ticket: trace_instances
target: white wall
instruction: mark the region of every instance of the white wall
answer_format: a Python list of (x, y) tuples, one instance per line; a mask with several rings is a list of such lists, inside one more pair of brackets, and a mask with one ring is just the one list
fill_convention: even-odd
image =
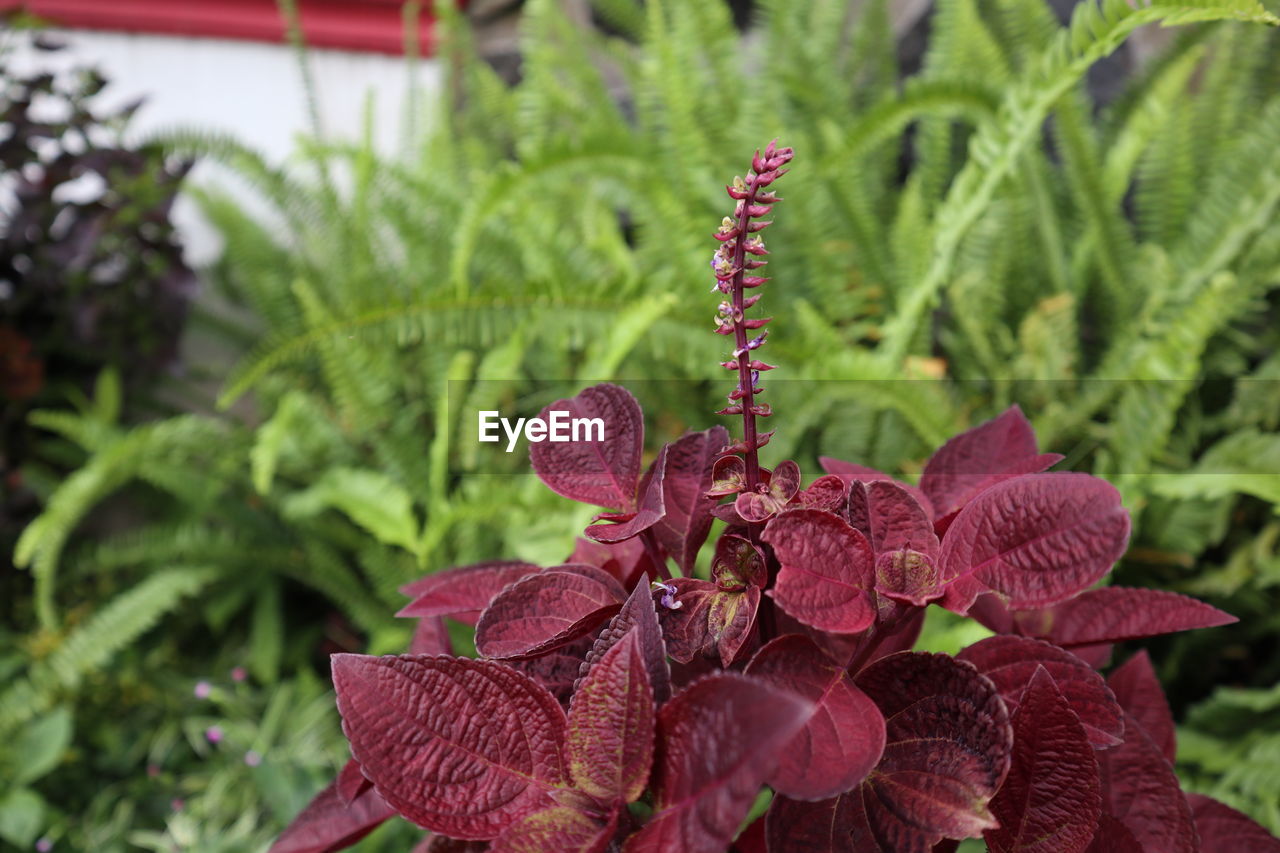
[[(38, 66), (54, 70), (83, 66), (98, 67), (111, 82), (102, 97), (104, 104), (121, 104), (145, 95), (147, 99), (132, 125), (132, 135), (143, 136), (159, 131), (186, 128), (230, 132), (277, 163), (286, 162), (294, 147), (294, 136), (311, 128), (296, 54), (288, 46), (231, 40), (65, 30), (48, 33), (69, 47), (54, 54), (34, 51), (25, 40), (18, 42), (10, 63), (19, 71)], [(404, 59), (384, 55), (312, 48), (309, 59), (324, 130), (332, 138), (357, 138), (362, 132), (367, 94), (374, 95), (373, 138), (381, 151), (393, 152), (403, 136), (402, 115), (410, 83), (410, 66)], [(219, 249), (216, 234), (202, 224), (190, 203), (180, 203), (174, 214), (187, 242), (189, 258), (197, 264), (211, 258)], [(416, 71), (418, 85), (426, 98), (439, 88), (439, 67), (435, 60), (421, 60)], [(208, 167), (198, 167), (192, 178), (198, 182), (215, 179)]]

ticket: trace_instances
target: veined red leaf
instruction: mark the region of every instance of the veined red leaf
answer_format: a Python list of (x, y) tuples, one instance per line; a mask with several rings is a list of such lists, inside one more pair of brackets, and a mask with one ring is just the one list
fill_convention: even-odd
[(594, 646), (595, 638), (589, 633), (568, 644), (531, 658), (504, 661), (512, 668), (528, 676), (548, 691), (563, 705), (567, 705), (587, 655)]
[(992, 853), (1082, 853), (1089, 847), (1101, 812), (1101, 795), (1097, 761), (1083, 726), (1046, 668), (1037, 667), (1012, 718), (1014, 737), (1010, 772), (990, 806), (1000, 825), (983, 833)]
[(708, 430), (687, 433), (671, 445), (667, 457), (664, 490), (665, 515), (653, 528), (662, 547), (673, 557), (685, 576), (691, 575), (699, 551), (708, 536), (713, 518), (711, 511), (717, 501), (706, 495), (712, 484), (712, 470), (719, 450), (730, 441), (725, 427), (715, 426)]
[(877, 704), (886, 720), (886, 745), (882, 759), (858, 790), (868, 832), (884, 850), (928, 848), (943, 838), (972, 838), (997, 825), (987, 806), (1009, 770), (1012, 733), (1007, 710), (994, 684), (969, 664), (941, 654), (903, 652), (880, 659), (859, 672), (854, 682)]
[(426, 828), (458, 839), (490, 839), (530, 812), (549, 806), (549, 791), (565, 782), (562, 752), (566, 727), (565, 712), (548, 692), (527, 677), (497, 662), (445, 657), (377, 657), (343, 654), (332, 656), (333, 677), (344, 730), (355, 758), (378, 792), (398, 813)]
[(907, 490), (924, 510), (931, 520), (937, 515), (931, 502), (924, 492), (917, 487), (895, 478), (888, 474), (872, 468), (827, 457), (819, 457), (819, 463), (828, 474), (839, 477), (847, 486), (855, 482), (869, 483), (883, 481), (892, 482)]
[(620, 523), (606, 523), (590, 525), (585, 531), (586, 536), (596, 541), (606, 543), (615, 543), (629, 539), (654, 526), (664, 517), (666, 511), (664, 494), (668, 447), (664, 446), (653, 463), (644, 484), (636, 512)]
[(737, 494), (746, 488), (746, 476), (745, 461), (740, 457), (735, 455), (721, 456), (713, 465), (712, 482), (705, 493), (708, 497), (715, 498)]
[(424, 840), (414, 847), (412, 853), (487, 853), (490, 849), (488, 841), (473, 841), (454, 839), (439, 835), (429, 834)]
[(442, 616), (422, 618), (418, 620), (408, 648), (408, 654), (452, 654), (452, 642)]
[(943, 606), (963, 615), (979, 595), (989, 590), (999, 593), (1015, 609), (1048, 607), (1075, 595), (1102, 577), (1126, 549), (1130, 522), (1117, 490), (1104, 480), (1082, 473), (1029, 474), (995, 484), (967, 503), (954, 520), (942, 542), (941, 568), (946, 589)]
[(1193, 853), (1196, 849), (1196, 833), (1190, 810), (1171, 766), (1139, 723), (1127, 715), (1124, 742), (1114, 748), (1096, 753), (1101, 773), (1104, 812), (1120, 820), (1145, 851), (1160, 851), (1164, 853)]
[(736, 591), (723, 591), (714, 583), (693, 578), (677, 578), (665, 583), (675, 589), (673, 598), (676, 608), (659, 608), (659, 617), (668, 654), (676, 661), (687, 664), (703, 653), (718, 653), (723, 667), (730, 666), (752, 633), (761, 597), (761, 588), (751, 585)]
[(1042, 637), (1065, 647), (1121, 642), (1180, 631), (1226, 625), (1237, 621), (1235, 617), (1200, 601), (1176, 593), (1152, 589), (1112, 587), (1085, 590), (1080, 595), (1046, 610), (1024, 612), (1019, 610), (1013, 614), (1017, 632)]
[(831, 797), (855, 787), (879, 761), (885, 745), (885, 723), (879, 709), (854, 683), (844, 668), (835, 664), (809, 639), (795, 634), (773, 639), (755, 655), (745, 672), (781, 689), (788, 690), (813, 702), (813, 710), (804, 726), (784, 749), (778, 768), (767, 780), (776, 791), (792, 798), (817, 800)]
[(579, 671), (579, 677), (574, 689), (578, 689), (592, 666), (625, 637), (634, 632), (638, 642), (656, 704), (661, 707), (671, 696), (671, 675), (665, 646), (654, 600), (647, 585), (641, 584), (635, 587), (619, 612), (597, 638)]
[(1091, 845), (1087, 849), (1087, 853), (1145, 853), (1144, 848), (1125, 825), (1117, 819), (1104, 812), (1100, 817)]
[(844, 482), (840, 477), (833, 475), (825, 475), (817, 479), (807, 488), (802, 490), (797, 494), (793, 505), (797, 508), (805, 508), (820, 509), (838, 513), (847, 502), (847, 488)]
[(781, 565), (775, 587), (769, 593), (787, 613), (801, 622), (816, 629), (840, 633), (858, 633), (874, 623), (876, 610), (872, 590), (875, 581), (873, 552), (864, 535), (837, 516), (820, 510), (800, 509), (784, 513), (771, 520), (762, 537), (772, 545)]
[(1177, 730), (1173, 722), (1173, 712), (1169, 710), (1169, 703), (1145, 648), (1118, 667), (1107, 678), (1107, 684), (1126, 713), (1141, 726), (1168, 762), (1172, 764), (1178, 751)]
[(1280, 853), (1280, 840), (1273, 836), (1263, 827), (1245, 815), (1210, 797), (1198, 794), (1186, 794), (1200, 841), (1199, 853)]
[(1063, 458), (1057, 454), (1039, 454), (1033, 429), (1019, 408), (1015, 404), (999, 416), (951, 438), (927, 461), (920, 480), (920, 488), (928, 496), (939, 521), (955, 512), (986, 488), (1012, 477), (1044, 471)]
[(566, 562), (572, 564), (580, 564), (591, 565), (605, 570), (627, 589), (633, 588), (641, 573), (646, 572), (653, 574), (656, 570), (651, 564), (642, 541), (635, 538), (616, 543), (602, 543), (579, 537), (575, 542), (575, 548)]
[(808, 701), (745, 676), (725, 673), (696, 680), (659, 712), (659, 756), (654, 775), (655, 812), (650, 822), (626, 842), (624, 853), (722, 853), (733, 838), (783, 749), (811, 713)]
[(629, 803), (639, 798), (647, 783), (653, 758), (655, 730), (655, 709), (653, 695), (646, 670), (637, 629), (633, 630), (606, 652), (590, 669), (573, 697), (569, 711), (566, 753), (571, 779), (579, 790), (604, 802)]
[(533, 657), (574, 641), (617, 613), (626, 597), (625, 591), (609, 573), (595, 567), (567, 565), (548, 569), (513, 584), (497, 596), (481, 616), (476, 629), (476, 649), (487, 657), (516, 659)]
[(936, 559), (927, 554), (912, 550), (900, 550), (883, 553), (876, 558), (875, 571), (877, 592), (889, 598), (918, 607), (923, 607), (942, 595)]
[(522, 561), (495, 561), (455, 568), (431, 574), (401, 588), (401, 592), (413, 597), (413, 601), (396, 613), (397, 617), (416, 617), (449, 616), (464, 623), (474, 625), (481, 611), (507, 586), (531, 574), (541, 571), (541, 567)]
[(337, 791), (343, 802), (349, 804), (371, 787), (372, 783), (363, 775), (358, 763), (353, 759), (349, 759), (340, 772), (335, 782)]
[(767, 566), (763, 552), (746, 537), (726, 532), (717, 541), (711, 565), (711, 576), (716, 585), (721, 589), (727, 591), (739, 590), (748, 585), (754, 585), (763, 589), (767, 582)]
[(901, 550), (915, 550), (936, 559), (940, 549), (939, 540), (925, 511), (907, 489), (891, 481), (875, 481), (868, 483), (857, 482), (851, 485), (848, 502), (848, 514), (851, 525), (866, 535), (876, 554)]
[(1086, 663), (1069, 652), (1043, 641), (1015, 636), (995, 636), (980, 641), (962, 650), (957, 657), (972, 664), (996, 686), (1011, 714), (1016, 713), (1024, 693), (1039, 667), (1046, 670), (1074, 713), (1079, 717), (1092, 745), (1099, 748), (1108, 748), (1121, 742), (1124, 729), (1121, 709), (1112, 692), (1099, 674)]
[(575, 809), (564, 806), (556, 806), (529, 815), (510, 827), (491, 844), (488, 853), (602, 853), (607, 849), (617, 830), (618, 814), (615, 810), (607, 821), (602, 821)]
[(623, 387), (605, 383), (585, 389), (571, 399), (558, 400), (542, 410), (540, 417), (548, 422), (552, 412), (565, 412), (569, 418), (600, 419), (603, 423), (603, 441), (547, 442), (530, 444), (530, 459), (536, 475), (556, 493), (573, 500), (598, 506), (629, 510), (635, 507), (637, 482), (639, 477), (644, 433), (642, 412), (635, 398)]
[(366, 790), (349, 802), (345, 801), (338, 791), (336, 780), (320, 792), (303, 811), (298, 814), (270, 848), (269, 853), (331, 853), (351, 847), (396, 813), (374, 790)]
[(734, 506), (739, 516), (749, 522), (762, 522), (782, 511), (796, 496), (799, 491), (801, 476), (798, 465), (793, 460), (786, 460), (777, 466), (767, 483), (761, 485), (761, 491), (742, 491), (735, 500)]

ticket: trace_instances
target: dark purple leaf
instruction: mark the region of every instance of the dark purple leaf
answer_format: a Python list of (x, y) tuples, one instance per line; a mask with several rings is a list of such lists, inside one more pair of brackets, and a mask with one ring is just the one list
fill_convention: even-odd
[(331, 853), (345, 849), (355, 844), (396, 813), (375, 790), (366, 790), (349, 803), (344, 801), (335, 782), (321, 791), (302, 812), (298, 814), (270, 848), (269, 853)]
[(848, 502), (848, 514), (851, 525), (866, 535), (876, 554), (901, 550), (914, 550), (936, 558), (940, 549), (939, 540), (925, 511), (907, 489), (891, 481), (876, 481), (869, 483), (858, 482), (851, 485)]
[(646, 480), (636, 512), (620, 523), (606, 523), (592, 525), (586, 528), (585, 533), (588, 537), (596, 541), (610, 544), (627, 540), (656, 525), (665, 515), (665, 501), (664, 492), (668, 453), (668, 447), (664, 446), (658, 455)]
[(876, 613), (872, 589), (874, 585), (874, 561), (871, 547), (864, 536), (839, 517), (819, 510), (801, 509), (782, 513), (770, 522), (762, 537), (773, 547), (781, 566), (774, 589), (769, 593), (786, 612), (803, 623), (819, 630), (841, 633), (855, 633), (865, 630), (874, 622)]
[(786, 460), (773, 471), (767, 484), (761, 484), (759, 491), (745, 491), (739, 494), (734, 505), (737, 512), (747, 522), (762, 522), (782, 511), (798, 493), (801, 479), (799, 467), (794, 461)]
[(1131, 832), (1122, 822), (1104, 812), (1100, 817), (1091, 845), (1087, 849), (1087, 853), (1144, 853), (1144, 849)]
[(436, 616), (422, 618), (418, 620), (408, 648), (408, 654), (425, 654), (429, 655), (444, 654), (452, 654), (452, 644), (443, 617)]
[(1089, 847), (1102, 810), (1097, 760), (1082, 724), (1046, 669), (1038, 666), (1012, 717), (1014, 738), (1010, 772), (990, 806), (1000, 826), (983, 833), (992, 853), (1082, 853)]
[(712, 484), (712, 468), (719, 450), (730, 440), (725, 427), (717, 426), (704, 431), (687, 433), (670, 446), (667, 456), (664, 496), (665, 515), (653, 528), (660, 543), (672, 557), (685, 575), (691, 575), (698, 553), (710, 530), (715, 499), (706, 495)]
[(767, 582), (767, 567), (763, 552), (745, 537), (725, 532), (717, 541), (711, 567), (711, 575), (713, 580), (720, 589), (727, 591), (737, 591), (748, 585), (754, 585), (763, 589)]
[(719, 458), (713, 465), (712, 483), (705, 492), (708, 497), (717, 498), (736, 494), (746, 489), (746, 474), (745, 463), (741, 457), (731, 455)]
[(625, 388), (610, 384), (601, 384), (586, 389), (571, 399), (556, 401), (542, 410), (540, 417), (546, 422), (552, 412), (566, 412), (569, 418), (599, 418), (604, 424), (604, 441), (551, 442), (531, 443), (530, 457), (534, 471), (545, 484), (558, 494), (583, 503), (629, 510), (635, 507), (637, 482), (639, 477), (644, 433), (643, 415), (636, 400)]
[(1144, 851), (1160, 851), (1164, 853), (1193, 853), (1197, 850), (1195, 829), (1189, 808), (1170, 765), (1139, 723), (1126, 715), (1125, 740), (1119, 746), (1096, 753), (1101, 773), (1104, 812), (1122, 822)]
[(484, 612), (478, 622), (475, 636), (477, 650), (486, 657), (516, 659), (534, 657), (574, 641), (617, 613), (627, 594), (613, 577), (603, 570), (594, 567), (568, 565), (551, 568), (515, 583), (498, 595)]
[(1200, 841), (1199, 853), (1280, 853), (1280, 841), (1260, 825), (1242, 813), (1206, 796), (1198, 794), (1186, 794)]
[(755, 655), (746, 672), (782, 690), (788, 690), (814, 702), (812, 713), (801, 730), (784, 749), (778, 768), (767, 781), (777, 792), (796, 799), (817, 800), (831, 797), (855, 787), (879, 761), (885, 745), (885, 724), (878, 708), (854, 683), (844, 668), (835, 664), (809, 639), (794, 634), (772, 640)]
[(563, 705), (567, 706), (587, 655), (594, 646), (596, 639), (591, 632), (565, 646), (558, 647), (551, 651), (529, 659), (503, 661), (514, 669), (527, 675), (550, 692)]
[(797, 508), (805, 508), (820, 509), (838, 513), (847, 502), (847, 488), (844, 482), (840, 477), (833, 475), (826, 475), (817, 479), (808, 487), (797, 494), (793, 505)]
[(459, 839), (492, 839), (521, 817), (550, 805), (550, 792), (565, 783), (562, 753), (566, 726), (565, 712), (549, 693), (530, 679), (496, 662), (444, 657), (380, 657), (344, 654), (333, 656), (333, 678), (344, 729), (356, 759), (381, 796), (400, 814), (428, 829)]
[(343, 802), (349, 804), (371, 787), (372, 783), (362, 774), (358, 762), (350, 758), (341, 770), (336, 780), (336, 789)]
[(875, 469), (827, 457), (819, 457), (819, 463), (827, 473), (839, 477), (847, 487), (855, 482), (868, 483), (884, 481), (895, 483), (909, 492), (923, 509), (931, 520), (937, 517), (932, 504), (923, 491), (916, 487)]
[(1121, 708), (1144, 729), (1167, 760), (1171, 763), (1176, 759), (1176, 731), (1174, 721), (1167, 700), (1145, 650), (1141, 650), (1130, 658), (1127, 662), (1112, 672), (1107, 681)]
[(557, 806), (528, 815), (508, 829), (489, 846), (490, 853), (589, 853), (602, 853), (609, 847), (617, 828), (618, 814), (615, 810), (606, 822), (567, 806)]
[(541, 571), (541, 567), (521, 561), (495, 561), (451, 569), (431, 574), (400, 589), (402, 593), (413, 597), (413, 601), (397, 613), (397, 617), (416, 617), (449, 616), (462, 622), (474, 625), (480, 613), (504, 588), (526, 576)]
[(1152, 589), (1113, 587), (1102, 587), (1084, 591), (1078, 596), (1046, 610), (1013, 613), (1014, 630), (1027, 635), (1043, 637), (1065, 647), (1121, 642), (1180, 631), (1225, 625), (1238, 621), (1235, 617), (1202, 602), (1176, 593)]
[(761, 588), (751, 585), (736, 591), (724, 591), (713, 583), (693, 578), (677, 578), (666, 583), (674, 588), (673, 601), (675, 608), (659, 607), (658, 611), (668, 654), (676, 661), (687, 664), (701, 654), (717, 654), (726, 669), (737, 657), (753, 630), (761, 596)]
[(574, 689), (578, 689), (591, 667), (615, 645), (634, 631), (638, 640), (656, 705), (661, 706), (671, 697), (671, 675), (654, 600), (646, 585), (641, 584), (634, 589), (621, 609), (595, 641), (579, 672), (579, 679)]
[(575, 693), (569, 710), (566, 755), (570, 776), (577, 789), (604, 802), (626, 804), (638, 799), (647, 784), (653, 759), (655, 730), (655, 708), (637, 629), (633, 630), (609, 649), (590, 669)]

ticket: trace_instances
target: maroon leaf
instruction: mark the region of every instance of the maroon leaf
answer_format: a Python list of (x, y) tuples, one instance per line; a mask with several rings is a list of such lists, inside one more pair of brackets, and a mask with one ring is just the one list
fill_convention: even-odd
[(833, 512), (839, 512), (840, 508), (844, 506), (847, 500), (846, 485), (840, 477), (833, 475), (826, 475), (817, 479), (806, 489), (798, 492), (793, 505), (799, 508), (821, 509)]
[(548, 792), (566, 779), (561, 752), (567, 726), (564, 712), (554, 698), (532, 680), (496, 662), (444, 657), (375, 657), (342, 653), (331, 660), (338, 705), (352, 752), (376, 790), (400, 814), (426, 828), (459, 839), (490, 839), (525, 815), (550, 805)]
[(713, 466), (712, 482), (705, 493), (709, 498), (722, 497), (736, 494), (746, 489), (746, 474), (745, 463), (741, 457), (731, 455), (719, 458)]
[(1170, 765), (1139, 723), (1126, 715), (1125, 737), (1123, 744), (1096, 754), (1102, 775), (1103, 811), (1122, 822), (1144, 850), (1165, 853), (1193, 853), (1196, 849), (1196, 834), (1190, 810)]
[(417, 617), (448, 616), (473, 626), (481, 611), (507, 586), (533, 573), (541, 571), (540, 567), (521, 561), (496, 561), (455, 568), (429, 575), (402, 588), (401, 592), (413, 597), (413, 601), (397, 613), (397, 617)]
[(709, 532), (713, 517), (711, 513), (716, 501), (706, 495), (712, 484), (712, 468), (719, 450), (730, 440), (725, 427), (717, 426), (704, 431), (687, 433), (668, 448), (664, 489), (665, 516), (654, 526), (655, 535), (686, 576), (692, 574), (697, 555)]
[(606, 543), (617, 543), (631, 538), (651, 528), (665, 516), (665, 499), (664, 494), (668, 447), (664, 446), (658, 455), (649, 472), (639, 501), (638, 510), (620, 523), (607, 523), (592, 525), (586, 528), (585, 533), (588, 537), (596, 541)]
[(594, 646), (596, 638), (590, 632), (575, 641), (533, 658), (521, 660), (504, 660), (508, 665), (531, 678), (546, 689), (563, 705), (567, 705), (587, 655)]
[(1129, 535), (1129, 517), (1115, 488), (1102, 479), (1080, 473), (1030, 474), (998, 483), (982, 492), (960, 511), (943, 540), (941, 559), (946, 608), (964, 614), (980, 593), (990, 590), (1002, 595), (1013, 609), (1025, 609), (1051, 606), (1087, 588), (1105, 574), (1124, 551)]
[(991, 804), (991, 810), (1001, 825), (983, 833), (992, 853), (1082, 853), (1089, 847), (1101, 812), (1100, 781), (1094, 751), (1080, 722), (1046, 668), (1038, 666), (1012, 717), (1014, 736), (1012, 759), (1009, 774)]
[(748, 522), (762, 522), (782, 511), (798, 493), (801, 479), (799, 467), (794, 461), (786, 460), (773, 471), (767, 485), (762, 484), (759, 491), (745, 491), (739, 494), (734, 504), (737, 513)]
[(487, 841), (471, 841), (448, 838), (444, 836), (432, 834), (414, 847), (412, 853), (484, 853), (491, 849)]
[(1127, 662), (1112, 672), (1107, 681), (1121, 708), (1143, 728), (1170, 763), (1175, 760), (1176, 748), (1176, 732), (1173, 717), (1164, 693), (1145, 650), (1141, 650), (1130, 658)]
[(651, 564), (642, 541), (634, 539), (609, 544), (578, 538), (575, 542), (575, 549), (565, 563), (591, 565), (605, 570), (626, 588), (632, 588), (642, 572), (654, 573), (655, 569)]
[(998, 636), (985, 639), (964, 649), (957, 657), (972, 664), (995, 684), (1011, 714), (1017, 711), (1024, 691), (1039, 668), (1046, 669), (1074, 713), (1078, 715), (1091, 743), (1097, 748), (1107, 748), (1119, 743), (1124, 730), (1122, 712), (1112, 692), (1100, 675), (1087, 664), (1069, 652), (1043, 641), (1015, 636)]
[(572, 642), (617, 613), (626, 597), (625, 591), (608, 573), (595, 567), (567, 565), (548, 569), (511, 585), (496, 597), (479, 619), (475, 636), (477, 650), (486, 657), (519, 659), (533, 657)]
[(987, 807), (1009, 769), (1012, 734), (1008, 714), (994, 684), (971, 665), (940, 654), (904, 652), (883, 658), (860, 672), (854, 682), (877, 704), (886, 720), (886, 745), (881, 761), (858, 790), (868, 832), (884, 850), (927, 849), (941, 839), (974, 837), (997, 824)]
[(1015, 404), (999, 416), (950, 439), (928, 460), (920, 480), (920, 487), (930, 499), (937, 518), (941, 520), (958, 510), (985, 489), (1012, 477), (1044, 471), (1063, 458), (1057, 454), (1038, 454), (1034, 432), (1029, 422)]
[(777, 770), (767, 781), (778, 792), (797, 799), (817, 800), (831, 797), (850, 789), (862, 781), (880, 759), (885, 743), (885, 724), (878, 708), (853, 682), (844, 668), (835, 664), (809, 639), (794, 634), (772, 640), (758, 652), (747, 668), (747, 673), (779, 688), (798, 694), (814, 703), (812, 713), (801, 730), (785, 748)]
[(626, 389), (612, 384), (601, 384), (586, 389), (570, 399), (556, 401), (542, 410), (540, 416), (544, 421), (549, 420), (551, 412), (566, 412), (569, 418), (599, 418), (604, 424), (604, 441), (544, 442), (530, 444), (530, 457), (534, 471), (545, 484), (559, 495), (584, 503), (629, 510), (635, 507), (637, 481), (639, 477), (644, 433), (643, 417), (638, 403)]
[(735, 840), (732, 849), (733, 853), (768, 853), (767, 842), (765, 832), (765, 818), (761, 816), (755, 820), (742, 831)]
[(580, 669), (578, 682), (574, 688), (576, 692), (592, 666), (625, 637), (634, 632), (638, 640), (656, 705), (661, 706), (671, 697), (671, 677), (666, 650), (653, 597), (646, 585), (641, 584), (634, 589), (619, 612), (597, 638)]
[(604, 802), (629, 803), (639, 798), (647, 783), (653, 758), (655, 727), (655, 711), (653, 693), (646, 671), (637, 628), (633, 630), (606, 652), (590, 669), (573, 697), (568, 718), (568, 736), (566, 754), (571, 779), (579, 790)]
[(874, 562), (872, 550), (864, 535), (837, 516), (819, 510), (801, 509), (783, 513), (770, 522), (762, 537), (772, 545), (781, 565), (774, 589), (769, 593), (787, 613), (803, 623), (817, 629), (839, 633), (858, 633), (874, 623), (876, 613), (872, 590), (874, 583)]
[(1144, 853), (1144, 849), (1131, 832), (1122, 822), (1104, 812), (1101, 816), (1091, 844), (1086, 853)]
[(348, 803), (338, 792), (338, 784), (336, 780), (320, 792), (303, 811), (298, 814), (270, 848), (269, 853), (330, 853), (348, 848), (370, 833), (385, 821), (395, 815), (395, 811), (375, 791), (366, 790)]
[(763, 589), (767, 582), (767, 568), (763, 552), (745, 537), (734, 534), (726, 533), (717, 541), (711, 567), (712, 578), (719, 588), (726, 591), (735, 591), (749, 585), (754, 585)]
[(626, 853), (722, 853), (733, 838), (783, 749), (811, 713), (808, 702), (745, 676), (725, 673), (698, 679), (659, 712), (659, 759), (654, 772), (655, 815), (625, 846)]
[(1236, 622), (1236, 618), (1207, 604), (1176, 593), (1152, 589), (1111, 587), (1088, 590), (1048, 610), (1014, 613), (1013, 617), (1019, 633), (1044, 637), (1064, 647), (1120, 642), (1180, 631), (1219, 626)]
[(606, 822), (567, 806), (556, 806), (529, 815), (514, 824), (495, 840), (489, 848), (490, 853), (586, 853), (604, 853), (617, 830), (618, 812), (614, 812)]
[(917, 487), (904, 482), (876, 469), (826, 457), (819, 457), (819, 463), (828, 474), (839, 477), (847, 486), (855, 482), (867, 483), (884, 481), (893, 482), (908, 491), (931, 519), (935, 518), (936, 514), (928, 497)]
[(343, 802), (349, 805), (373, 785), (363, 774), (358, 763), (353, 759), (349, 759), (341, 770), (336, 780), (336, 789)]
[(940, 549), (939, 541), (927, 514), (908, 490), (891, 481), (876, 481), (869, 483), (855, 483), (850, 486), (848, 512), (851, 525), (866, 535), (876, 554), (901, 550), (914, 550), (936, 558)]
[(723, 667), (730, 666), (751, 634), (760, 602), (761, 589), (753, 584), (736, 591), (723, 591), (714, 583), (693, 578), (677, 578), (665, 583), (674, 590), (672, 608), (659, 607), (659, 615), (668, 654), (676, 661), (687, 664), (702, 654), (718, 653)]
[(924, 553), (912, 550), (899, 550), (881, 554), (877, 557), (875, 566), (876, 590), (886, 597), (918, 607), (923, 607), (941, 595), (940, 578), (935, 559)]
[(1267, 830), (1242, 813), (1212, 798), (1198, 794), (1186, 794), (1200, 841), (1200, 853), (1280, 853), (1280, 840), (1271, 835)]
[(422, 618), (418, 620), (408, 648), (408, 654), (452, 654), (452, 644), (443, 617), (435, 616)]

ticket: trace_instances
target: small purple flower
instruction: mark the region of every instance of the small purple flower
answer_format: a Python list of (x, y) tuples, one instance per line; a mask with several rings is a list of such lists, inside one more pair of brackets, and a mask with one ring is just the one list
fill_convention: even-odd
[(207, 728), (205, 732), (205, 736), (208, 741), (213, 744), (217, 744), (223, 740), (224, 736), (222, 728), (218, 724)]
[(202, 700), (208, 699), (211, 694), (212, 688), (211, 683), (205, 680), (201, 680), (196, 683), (193, 691), (195, 698)]
[(262, 757), (261, 754), (254, 750), (248, 750), (244, 756), (244, 763), (250, 767), (256, 767), (260, 765), (262, 761)]
[(47, 853), (53, 849), (53, 841), (47, 837), (41, 837), (35, 844), (35, 849), (41, 853)]
[(243, 682), (246, 680), (248, 674), (246, 669), (241, 666), (236, 666), (231, 671), (231, 676), (232, 680), (238, 683)]
[(651, 584), (654, 590), (662, 589), (665, 593), (661, 598), (660, 603), (668, 609), (673, 610), (683, 608), (683, 602), (676, 601), (674, 597), (677, 591), (677, 587), (673, 584), (660, 581), (655, 581)]

